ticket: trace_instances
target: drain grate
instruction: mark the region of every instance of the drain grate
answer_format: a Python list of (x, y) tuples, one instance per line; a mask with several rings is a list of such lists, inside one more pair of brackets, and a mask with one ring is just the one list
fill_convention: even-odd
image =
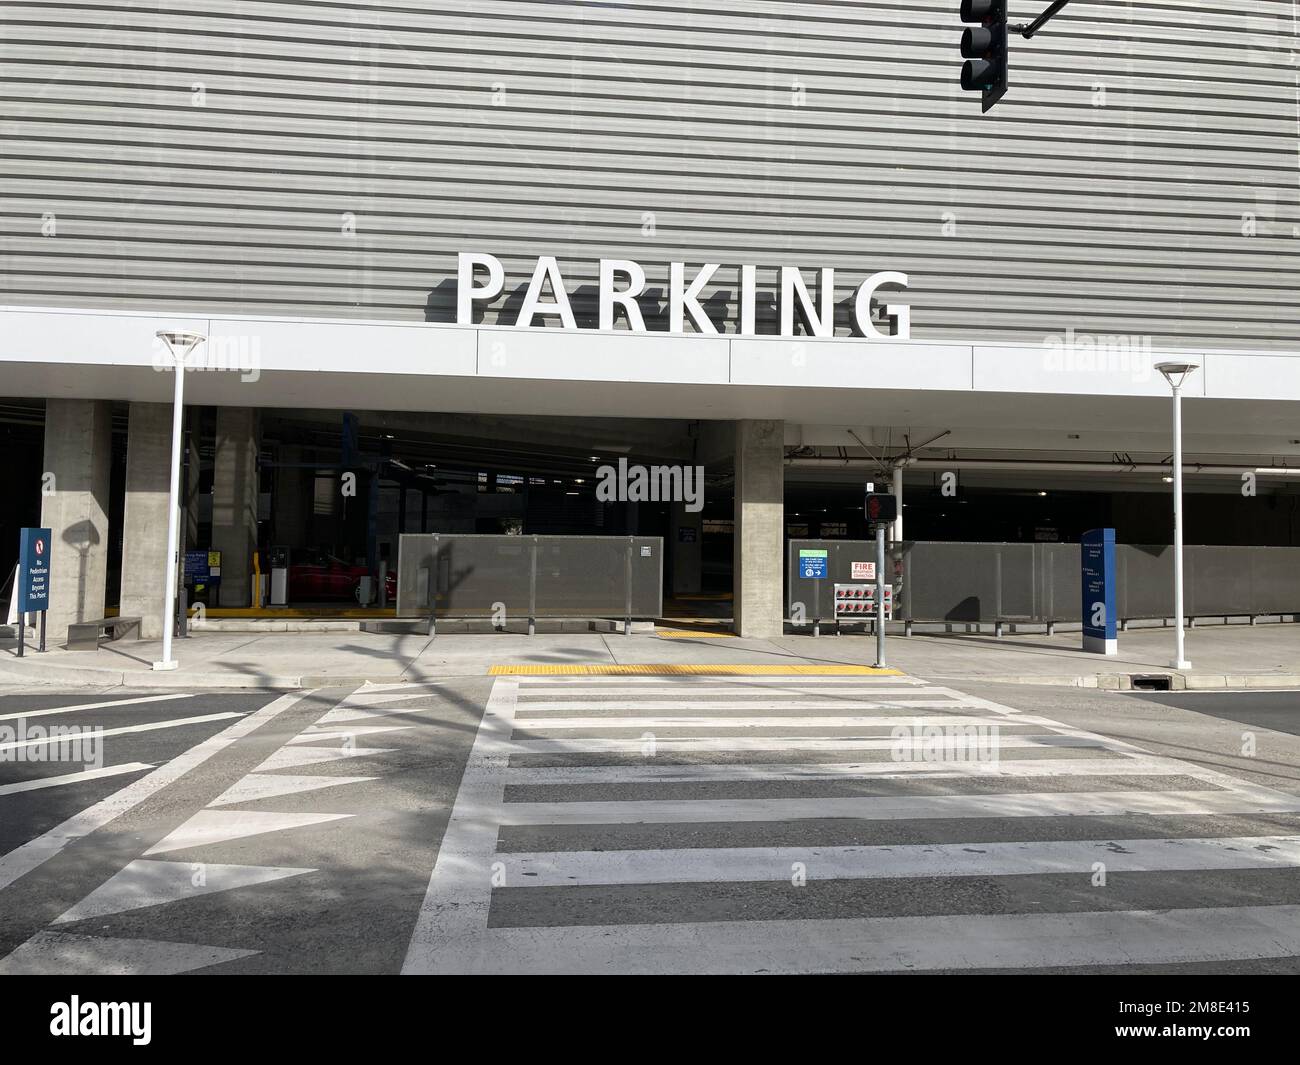
[(1130, 676), (1131, 683), (1133, 690), (1154, 691), (1172, 691), (1172, 677), (1167, 674), (1135, 674)]

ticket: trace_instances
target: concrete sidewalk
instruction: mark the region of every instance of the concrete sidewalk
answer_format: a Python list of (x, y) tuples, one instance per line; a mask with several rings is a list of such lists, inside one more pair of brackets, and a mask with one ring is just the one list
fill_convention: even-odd
[[(463, 676), (482, 676), (493, 665), (557, 666), (587, 664), (873, 665), (875, 639), (860, 635), (744, 640), (732, 637), (694, 638), (586, 633), (536, 635), (402, 635), (349, 631), (310, 633), (201, 633), (173, 645), (181, 667), (173, 672), (153, 672), (150, 663), (160, 655), (159, 641), (106, 642), (97, 652), (72, 652), (60, 649), (16, 659), (12, 640), (0, 644), (0, 685), (19, 686), (181, 688), (263, 688), (289, 690), (332, 684), (428, 682)], [(888, 638), (888, 665), (918, 676), (957, 683), (968, 680), (1126, 689), (1134, 674), (1168, 675), (1174, 688), (1300, 687), (1300, 624), (1207, 627), (1188, 633), (1188, 653), (1194, 668), (1180, 673), (1169, 668), (1174, 635), (1167, 629), (1134, 630), (1121, 635), (1119, 657), (1105, 658), (1078, 650), (1078, 633), (1055, 636), (925, 635)]]

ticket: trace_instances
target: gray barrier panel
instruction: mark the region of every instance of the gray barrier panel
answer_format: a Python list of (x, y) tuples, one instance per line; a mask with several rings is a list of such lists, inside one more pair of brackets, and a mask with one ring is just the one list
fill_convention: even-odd
[[(1079, 544), (1034, 544), (907, 542), (889, 545), (890, 558), (898, 560), (894, 579), (899, 620), (962, 623), (993, 622), (1077, 622), (1081, 620), (1081, 585)], [(1184, 570), (1188, 616), (1238, 616), (1300, 613), (1300, 548), (1203, 546), (1185, 547)], [(802, 602), (808, 621), (834, 617), (830, 603), (834, 583), (850, 580), (850, 561), (874, 559), (873, 541), (791, 540), (788, 561), (790, 610)], [(1117, 545), (1117, 608), (1120, 619), (1156, 619), (1173, 617), (1173, 550), (1170, 545)], [(824, 581), (799, 577), (799, 549), (827, 550), (828, 566)]]
[(1173, 597), (1173, 547), (1166, 545), (1117, 545), (1116, 554), (1117, 580), (1118, 584), (1116, 605), (1120, 619), (1172, 617), (1174, 612)]
[(441, 534), (404, 534), (400, 537), (397, 585), (397, 616), (428, 617), (432, 611), (439, 617), (490, 617), (503, 606), (508, 618), (581, 616), (651, 618), (662, 615), (662, 538), (649, 537)]
[[(789, 540), (788, 549), (788, 615), (795, 618), (801, 608), (803, 617), (809, 622), (834, 619), (834, 583), (874, 583), (852, 577), (853, 562), (876, 562), (876, 544), (874, 540), (807, 540)], [(801, 577), (799, 566), (800, 550), (825, 550), (827, 554), (826, 578), (822, 579)], [(887, 556), (895, 595), (905, 594), (904, 553), (900, 544), (889, 544), (887, 548)]]
[(1279, 614), (1300, 612), (1300, 553), (1295, 548), (1279, 547), (1256, 547), (1248, 549), (1251, 555), (1251, 570), (1255, 597), (1260, 607), (1259, 613)]

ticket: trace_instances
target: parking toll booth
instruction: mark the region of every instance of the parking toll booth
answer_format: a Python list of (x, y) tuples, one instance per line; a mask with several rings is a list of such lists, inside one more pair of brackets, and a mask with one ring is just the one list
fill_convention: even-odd
[(283, 607), (288, 605), (288, 596), (290, 553), (290, 548), (284, 545), (272, 546), (268, 554), (269, 576), (269, 605), (273, 607)]

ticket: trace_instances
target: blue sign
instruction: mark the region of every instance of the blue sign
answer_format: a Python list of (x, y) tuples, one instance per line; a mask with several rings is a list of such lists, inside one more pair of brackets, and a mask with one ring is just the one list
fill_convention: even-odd
[(825, 550), (801, 549), (799, 553), (799, 574), (801, 578), (812, 579), (823, 579), (827, 577), (828, 552)]
[(1118, 654), (1116, 606), (1116, 564), (1115, 533), (1114, 529), (1097, 529), (1084, 533), (1081, 544), (1081, 564), (1083, 647), (1085, 651), (1111, 655)]
[(205, 550), (193, 550), (185, 552), (183, 574), (185, 584), (206, 583), (210, 577), (209, 552)]
[(18, 610), (22, 613), (48, 610), (49, 597), (51, 532), (49, 528), (22, 528), (20, 534), (20, 544), (18, 582)]

